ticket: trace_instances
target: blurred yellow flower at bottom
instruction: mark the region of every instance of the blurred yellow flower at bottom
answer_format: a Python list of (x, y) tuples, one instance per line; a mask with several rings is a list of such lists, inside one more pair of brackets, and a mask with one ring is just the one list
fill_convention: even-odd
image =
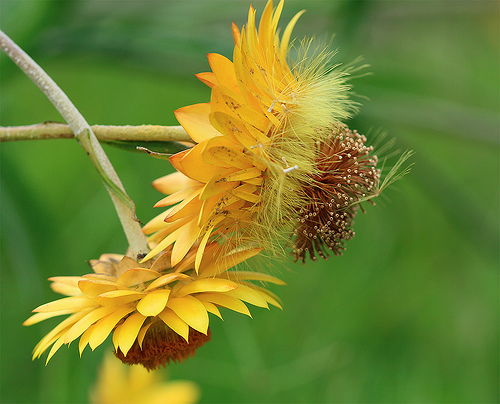
[(96, 404), (190, 404), (198, 402), (201, 394), (200, 390), (197, 384), (193, 382), (184, 380), (172, 381), (163, 381), (161, 372), (150, 372), (142, 367), (125, 365), (112, 354), (108, 353), (105, 357), (98, 375), (98, 379), (95, 385), (90, 392), (90, 403)]

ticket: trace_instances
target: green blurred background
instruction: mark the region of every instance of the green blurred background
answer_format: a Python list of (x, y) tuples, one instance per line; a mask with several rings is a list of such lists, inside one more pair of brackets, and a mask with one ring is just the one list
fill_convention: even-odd
[[(202, 387), (202, 403), (491, 403), (499, 402), (499, 9), (497, 1), (288, 1), (285, 5), (281, 27), (299, 10), (306, 8), (294, 32), (299, 39), (306, 35), (329, 40), (340, 51), (335, 61), (349, 62), (361, 54), (373, 74), (354, 80), (355, 92), (364, 96), (362, 112), (348, 124), (363, 133), (389, 132), (400, 150), (414, 149), (414, 170), (356, 219), (356, 237), (348, 243), (345, 255), (305, 266), (290, 262), (278, 271), (289, 286), (272, 288), (283, 298), (284, 310), (251, 308), (254, 319), (224, 311), (225, 322), (212, 318), (212, 340), (185, 364), (168, 367), (169, 378), (194, 380)], [(0, 1), (0, 26), (55, 79), (91, 124), (145, 124), (176, 125), (173, 110), (188, 104), (209, 101), (209, 91), (193, 74), (208, 70), (207, 52), (232, 55), (231, 21), (243, 25), (251, 1)], [(1, 144), (1, 397), (2, 403), (84, 403), (107, 344), (79, 359), (76, 345), (60, 350), (46, 367), (43, 359), (31, 362), (31, 349), (56, 322), (24, 328), (20, 325), (35, 307), (57, 297), (45, 279), (55, 275), (79, 275), (89, 271), (85, 261), (106, 252), (125, 252), (126, 243), (108, 195), (82, 149), (72, 139)], [(1, 126), (63, 120), (33, 84), (6, 57), (1, 54)], [(161, 196), (149, 186), (152, 180), (171, 171), (168, 162), (105, 147), (145, 223), (158, 212), (151, 207)], [(260, 14), (266, 2), (252, 1)]]

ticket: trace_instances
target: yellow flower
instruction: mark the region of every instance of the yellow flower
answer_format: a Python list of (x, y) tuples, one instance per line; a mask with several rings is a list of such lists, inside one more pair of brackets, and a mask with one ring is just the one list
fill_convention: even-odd
[(70, 314), (38, 343), (33, 352), (33, 358), (37, 358), (52, 345), (47, 362), (63, 344), (68, 344), (80, 337), (79, 345), (80, 355), (88, 344), (93, 349), (105, 342), (108, 335), (112, 333), (116, 356), (126, 363), (141, 364), (148, 369), (154, 369), (171, 361), (182, 361), (195, 353), (196, 349), (210, 339), (208, 312), (221, 317), (218, 307), (224, 307), (250, 316), (245, 302), (268, 309), (268, 303), (281, 308), (278, 297), (265, 289), (250, 282), (254, 281), (284, 284), (278, 279), (262, 273), (241, 271), (228, 271), (229, 268), (257, 254), (259, 249), (234, 251), (231, 255), (220, 258), (221, 248), (218, 244), (210, 244), (198, 272), (193, 270), (196, 251), (191, 251), (182, 262), (175, 266), (171, 266), (171, 252), (163, 253), (148, 267), (147, 263), (141, 265), (131, 258), (114, 255), (103, 255), (99, 261), (91, 261), (94, 272), (80, 277), (54, 277), (52, 287), (54, 291), (69, 296), (43, 305), (34, 310), (34, 314), (23, 325), (30, 325), (55, 316)]
[(98, 379), (90, 394), (90, 402), (94, 404), (163, 404), (167, 403), (172, 404), (190, 404), (198, 402), (200, 397), (200, 389), (194, 382), (182, 380), (172, 381), (162, 381), (161, 375), (157, 372), (150, 372), (141, 367), (133, 367), (125, 366), (109, 353), (105, 355), (103, 363), (98, 374)]
[(211, 102), (183, 107), (175, 112), (177, 119), (197, 144), (192, 148), (171, 156), (170, 161), (178, 172), (157, 181), (156, 187), (169, 195), (158, 203), (158, 207), (173, 206), (146, 225), (144, 229), (154, 248), (146, 259), (164, 250), (172, 250), (172, 264), (180, 262), (194, 244), (199, 245), (194, 267), (199, 268), (207, 243), (217, 242), (223, 245), (229, 240), (235, 240), (226, 246), (226, 252), (236, 245), (246, 248), (258, 247), (269, 248), (272, 253), (279, 253), (287, 233), (293, 229), (297, 213), (301, 207), (307, 205), (309, 196), (304, 190), (316, 165), (318, 144), (327, 141), (329, 134), (323, 129), (348, 116), (353, 107), (347, 96), (348, 87), (343, 79), (347, 71), (327, 67), (333, 53), (322, 51), (310, 53), (311, 42), (304, 42), (299, 50), (298, 62), (290, 67), (288, 60), (291, 32), (302, 12), (298, 13), (285, 28), (280, 38), (278, 34), (278, 23), (283, 7), (283, 1), (273, 10), (273, 2), (269, 1), (262, 15), (258, 30), (255, 21), (255, 9), (250, 8), (247, 25), (240, 30), (233, 24), (232, 32), (235, 44), (233, 62), (220, 54), (209, 54), (208, 59), (212, 72), (197, 74), (198, 78), (211, 87)]

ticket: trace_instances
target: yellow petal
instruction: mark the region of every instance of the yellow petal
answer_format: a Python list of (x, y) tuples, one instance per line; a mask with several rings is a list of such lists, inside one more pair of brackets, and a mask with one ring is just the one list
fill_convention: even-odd
[(92, 280), (88, 279), (88, 280), (84, 279), (79, 282), (78, 285), (81, 291), (86, 295), (92, 297), (96, 297), (101, 294), (107, 292), (118, 289), (116, 283), (104, 280)]
[(149, 269), (143, 268), (133, 268), (128, 270), (117, 279), (117, 284), (122, 286), (129, 287), (141, 284), (152, 280), (158, 278), (161, 274), (155, 271)]
[(89, 327), (94, 323), (115, 310), (115, 307), (101, 307), (92, 311), (73, 325), (68, 331), (66, 338), (66, 343), (70, 343), (77, 338)]
[(150, 251), (143, 260), (144, 262), (147, 261), (155, 256), (169, 246), (175, 242), (179, 235), (182, 230), (182, 226), (171, 233)]
[(209, 322), (208, 314), (205, 308), (201, 302), (192, 296), (187, 296), (179, 298), (172, 298), (167, 302), (167, 306), (171, 309), (185, 322), (192, 328), (204, 334), (207, 333)]
[(92, 332), (89, 338), (89, 342), (90, 346), (93, 350), (104, 342), (113, 329), (118, 323), (118, 322), (128, 314), (134, 311), (134, 306), (126, 306), (115, 309), (116, 310), (100, 320), (92, 326)]
[(118, 345), (125, 357), (135, 341), (142, 326), (146, 318), (141, 313), (135, 312), (126, 319), (124, 323), (120, 326), (120, 330), (118, 338)]
[(52, 277), (48, 280), (54, 282), (50, 285), (51, 289), (57, 293), (69, 296), (73, 296), (77, 295), (81, 293), (80, 289), (78, 287), (78, 282), (82, 278), (78, 276), (62, 276), (58, 277)]
[(33, 312), (38, 312), (42, 313), (58, 311), (65, 310), (79, 310), (83, 308), (95, 305), (95, 300), (89, 297), (83, 296), (76, 296), (64, 298), (51, 302), (45, 304), (40, 306), (33, 310)]
[(243, 122), (236, 117), (220, 111), (212, 112), (209, 117), (211, 124), (218, 130), (225, 135), (240, 143), (244, 146), (249, 149), (255, 148), (258, 144), (257, 140), (254, 138), (246, 128)]
[(192, 193), (198, 189), (198, 187), (194, 186), (196, 187), (192, 187), (181, 190), (170, 195), (162, 199), (155, 204), (154, 207), (165, 207), (170, 206), (179, 202), (183, 200), (187, 197), (191, 195)]
[(135, 260), (130, 257), (126, 256), (124, 256), (120, 261), (118, 264), (119, 270), (119, 271), (123, 273), (130, 269), (140, 267), (140, 266)]
[(214, 228), (214, 226), (212, 226), (205, 232), (196, 252), (195, 265), (195, 270), (197, 274), (199, 269), (208, 240)]
[(248, 201), (252, 203), (257, 203), (260, 199), (260, 195), (254, 193), (257, 189), (257, 187), (250, 184), (245, 184), (232, 190), (231, 193), (235, 196), (244, 200)]
[(237, 289), (227, 292), (227, 295), (231, 296), (251, 304), (256, 306), (265, 308), (269, 308), (267, 303), (265, 299), (261, 295), (258, 291), (247, 286), (239, 283)]
[(251, 315), (248, 309), (244, 303), (240, 300), (223, 293), (202, 293), (197, 295), (197, 299), (201, 301), (206, 301), (214, 304), (218, 306), (224, 307), (229, 309), (240, 313), (245, 314), (251, 317)]
[(294, 16), (287, 26), (284, 32), (281, 40), (280, 49), (280, 57), (282, 60), (286, 60), (286, 59), (290, 37), (293, 29), (298, 19), (305, 11), (306, 10), (302, 10)]
[(240, 286), (235, 283), (226, 279), (214, 278), (208, 278), (196, 280), (186, 285), (181, 288), (176, 292), (176, 296), (179, 297), (185, 296), (191, 294), (203, 292), (227, 292), (235, 289)]
[(199, 73), (195, 75), (197, 78), (205, 84), (212, 88), (213, 87), (217, 85), (219, 85), (219, 83), (215, 75), (211, 72), (206, 72), (202, 73)]
[(65, 339), (65, 335), (63, 333), (55, 342), (50, 351), (46, 360), (46, 364), (48, 363), (51, 358), (56, 352), (63, 344)]
[(153, 323), (151, 322), (142, 327), (139, 332), (137, 339), (139, 345), (142, 350), (142, 348), (143, 342), (147, 332)]
[(74, 312), (74, 310), (63, 310), (59, 311), (43, 313), (37, 313), (31, 316), (26, 320), (23, 322), (23, 326), (29, 326), (50, 318), (61, 315), (70, 314)]
[(193, 140), (198, 143), (210, 138), (221, 135), (216, 129), (211, 126), (208, 117), (210, 110), (210, 103), (202, 103), (200, 104), (196, 104), (184, 107), (174, 111), (176, 118)]
[(234, 70), (233, 63), (227, 58), (219, 54), (213, 53), (209, 53), (207, 56), (211, 69), (216, 77), (219, 83), (225, 83), (232, 91), (239, 92), (239, 87), (236, 78)]
[(207, 141), (200, 143), (194, 147), (188, 150), (188, 152), (183, 155), (180, 161), (180, 165), (184, 174), (191, 178), (199, 181), (205, 183), (214, 175), (217, 174), (220, 169), (218, 166), (209, 165), (203, 162), (203, 158), (202, 154), (205, 144), (208, 140)]
[(98, 303), (104, 306), (114, 305), (115, 306), (127, 304), (138, 300), (145, 296), (145, 293), (135, 291), (131, 290), (116, 290), (108, 292), (102, 294), (96, 299)]
[(223, 319), (217, 307), (213, 303), (206, 301), (201, 301), (207, 311), (208, 312), (213, 314), (217, 316), (222, 319)]
[(170, 289), (159, 289), (148, 293), (145, 297), (141, 299), (137, 305), (137, 309), (142, 315), (147, 316), (155, 316), (159, 314), (165, 307), (167, 303), (170, 293)]
[(80, 338), (79, 343), (79, 351), (80, 357), (81, 357), (84, 350), (88, 344), (91, 333), (93, 329), (94, 325), (92, 325), (84, 332)]
[(122, 307), (111, 313), (106, 316), (93, 325), (89, 337), (89, 344), (92, 350), (93, 350), (104, 342), (113, 329), (118, 323), (119, 321), (134, 310), (134, 306), (128, 307)]
[(164, 194), (169, 195), (179, 191), (183, 189), (189, 188), (196, 185), (197, 182), (189, 178), (180, 172), (175, 172), (157, 179), (152, 182), (153, 187), (160, 192)]
[(257, 286), (254, 285), (253, 287), (260, 292), (263, 298), (269, 303), (281, 309), (282, 309), (282, 303), (278, 296), (264, 288)]
[(158, 278), (151, 283), (145, 290), (146, 291), (150, 291), (156, 288), (164, 286), (174, 281), (181, 279), (187, 279), (191, 278), (187, 275), (182, 273), (169, 273)]
[(229, 175), (226, 177), (226, 181), (242, 181), (261, 176), (262, 172), (259, 168), (255, 167), (251, 167), (251, 168), (240, 170), (234, 173)]
[(74, 314), (64, 320), (60, 323), (40, 340), (40, 341), (35, 347), (33, 354), (33, 358), (39, 357), (55, 340), (59, 336), (63, 333), (66, 334), (67, 330), (78, 321), (89, 313), (92, 309), (88, 309)]
[(183, 227), (175, 243), (172, 251), (171, 262), (172, 267), (178, 264), (185, 256), (199, 236), (200, 230), (197, 223), (198, 222), (197, 217)]
[[(229, 169), (225, 169), (216, 175), (211, 178), (206, 184), (203, 189), (200, 195), (200, 200), (206, 201), (208, 199), (221, 193), (226, 192), (231, 189), (237, 186), (239, 182), (227, 182), (226, 177), (238, 170), (235, 168), (231, 168)], [(206, 210), (205, 205), (202, 209)]]
[(268, 274), (258, 272), (248, 271), (229, 271), (224, 274), (228, 279), (235, 281), (249, 280), (253, 280), (265, 282), (268, 282), (279, 285), (286, 285), (286, 283), (279, 279), (275, 277)]
[(247, 122), (262, 132), (263, 132), (268, 128), (269, 122), (268, 118), (263, 114), (245, 105), (243, 97), (230, 90), (230, 89), (224, 86), (216, 86), (212, 91), (211, 105), (212, 107), (211, 112), (219, 111), (224, 112), (237, 117), (243, 122)]
[(213, 260), (207, 261), (206, 266), (202, 265), (204, 264), (203, 260), (200, 268), (199, 273), (200, 278), (210, 277), (216, 274), (220, 274), (224, 272), (228, 269), (256, 255), (263, 250), (260, 248), (254, 248), (236, 252), (236, 253), (227, 256), (220, 260), (220, 262), (217, 260)]
[(172, 309), (166, 308), (163, 312), (158, 315), (163, 322), (175, 332), (182, 337), (188, 342), (189, 331), (189, 327), (187, 323), (180, 318)]

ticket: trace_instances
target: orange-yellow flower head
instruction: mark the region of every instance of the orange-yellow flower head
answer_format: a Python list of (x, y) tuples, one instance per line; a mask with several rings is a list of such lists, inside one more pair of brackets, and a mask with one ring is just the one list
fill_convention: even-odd
[(100, 367), (97, 380), (95, 384), (92, 388), (89, 395), (89, 402), (93, 404), (163, 404), (167, 403), (176, 404), (193, 404), (199, 402), (201, 394), (200, 388), (196, 383), (186, 380), (163, 380), (162, 375), (158, 372), (151, 372), (139, 366), (125, 366), (109, 352), (105, 355), (103, 363)]
[[(268, 248), (275, 253), (280, 251), (287, 230), (292, 232), (297, 212), (308, 203), (309, 194), (304, 191), (304, 184), (308, 184), (317, 163), (318, 143), (328, 142), (328, 131), (322, 129), (348, 117), (353, 107), (347, 96), (348, 87), (344, 82), (345, 71), (329, 68), (328, 63), (334, 53), (322, 52), (308, 54), (310, 42), (305, 42), (299, 51), (298, 62), (289, 65), (290, 33), (302, 12), (298, 13), (285, 28), (282, 35), (278, 35), (278, 23), (283, 7), (283, 1), (274, 9), (270, 0), (262, 14), (258, 30), (255, 21), (255, 9), (250, 8), (247, 24), (240, 31), (234, 24), (232, 29), (235, 46), (232, 61), (220, 54), (209, 54), (208, 58), (212, 72), (199, 74), (198, 78), (212, 88), (211, 102), (187, 106), (176, 111), (176, 117), (197, 145), (192, 148), (174, 155), (169, 159), (178, 172), (157, 181), (156, 187), (169, 195), (156, 205), (162, 207), (173, 206), (146, 225), (144, 229), (154, 247), (148, 258), (163, 250), (172, 250), (172, 264), (180, 262), (193, 245), (197, 245), (196, 269), (201, 261), (206, 243), (214, 242), (226, 244), (228, 240), (236, 240), (238, 246)], [(234, 247), (232, 241), (226, 251)]]
[(260, 250), (242, 250), (220, 259), (221, 247), (217, 244), (210, 244), (197, 273), (194, 269), (195, 252), (190, 252), (182, 262), (175, 266), (171, 266), (171, 252), (164, 253), (152, 263), (141, 265), (131, 258), (104, 254), (99, 261), (91, 261), (95, 272), (81, 277), (52, 277), (52, 287), (56, 292), (69, 296), (38, 307), (24, 325), (30, 325), (58, 315), (70, 315), (40, 341), (34, 349), (33, 358), (38, 357), (51, 346), (47, 362), (60, 347), (79, 338), (80, 355), (88, 344), (93, 350), (105, 341), (109, 334), (113, 334), (115, 353), (124, 363), (141, 364), (148, 369), (153, 369), (172, 361), (182, 361), (195, 353), (196, 349), (210, 339), (208, 312), (220, 317), (219, 306), (250, 315), (245, 302), (261, 307), (266, 307), (270, 304), (280, 307), (277, 297), (265, 289), (250, 282), (254, 281), (284, 284), (274, 277), (256, 272), (228, 271), (230, 267), (256, 254)]

